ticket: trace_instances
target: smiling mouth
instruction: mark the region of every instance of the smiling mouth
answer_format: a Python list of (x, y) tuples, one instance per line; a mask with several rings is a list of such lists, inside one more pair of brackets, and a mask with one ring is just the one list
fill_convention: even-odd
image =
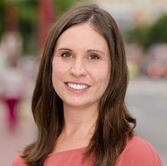
[(90, 86), (86, 84), (74, 83), (67, 82), (66, 85), (70, 88), (76, 90), (84, 90), (90, 87)]

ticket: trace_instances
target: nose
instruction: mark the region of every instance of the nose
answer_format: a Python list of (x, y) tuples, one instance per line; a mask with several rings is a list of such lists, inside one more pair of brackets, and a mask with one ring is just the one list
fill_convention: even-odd
[(70, 72), (73, 76), (79, 77), (80, 76), (85, 76), (86, 74), (86, 69), (84, 64), (84, 60), (81, 58), (77, 58), (73, 61)]

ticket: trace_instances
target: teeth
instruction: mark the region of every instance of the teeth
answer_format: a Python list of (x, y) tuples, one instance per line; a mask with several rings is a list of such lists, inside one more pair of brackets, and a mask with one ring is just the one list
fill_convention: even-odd
[(88, 86), (84, 84), (79, 84), (67, 83), (68, 86), (73, 89), (78, 90), (82, 90), (88, 88)]

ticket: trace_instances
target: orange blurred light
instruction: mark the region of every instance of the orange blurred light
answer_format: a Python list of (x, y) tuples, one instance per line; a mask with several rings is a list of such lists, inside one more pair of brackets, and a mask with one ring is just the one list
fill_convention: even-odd
[(162, 71), (163, 77), (166, 78), (167, 78), (167, 65), (165, 65), (164, 67), (163, 65)]
[(152, 63), (154, 64), (150, 64), (147, 69), (148, 76), (151, 78), (157, 78), (161, 77), (162, 73), (162, 70), (160, 65), (156, 63)]

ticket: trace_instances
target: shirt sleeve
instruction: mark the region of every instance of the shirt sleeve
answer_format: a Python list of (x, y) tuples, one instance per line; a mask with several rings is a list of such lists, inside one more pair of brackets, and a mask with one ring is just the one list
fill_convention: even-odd
[(143, 139), (137, 136), (135, 136), (132, 138), (133, 139), (128, 141), (126, 146), (124, 150), (120, 156), (119, 157), (116, 163), (116, 166), (162, 166), (162, 164), (159, 156), (154, 147), (149, 143)]
[(17, 156), (13, 159), (12, 164), (12, 166), (26, 166), (24, 162), (23, 158), (19, 157), (21, 156)]

